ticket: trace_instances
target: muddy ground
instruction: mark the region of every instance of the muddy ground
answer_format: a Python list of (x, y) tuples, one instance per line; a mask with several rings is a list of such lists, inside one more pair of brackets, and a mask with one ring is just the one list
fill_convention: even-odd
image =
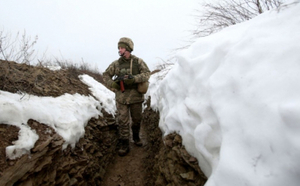
[[(141, 132), (141, 137), (144, 144), (142, 147), (136, 147), (132, 142), (130, 145), (131, 149), (128, 155), (124, 157), (118, 157), (117, 152), (119, 146), (117, 134), (117, 124), (112, 116), (105, 113), (103, 117), (96, 118), (91, 119), (85, 129), (86, 131), (85, 135), (78, 143), (74, 149), (68, 148), (62, 152), (61, 147), (64, 140), (45, 124), (42, 124), (34, 120), (29, 120), (27, 124), (36, 130), (40, 137), (31, 151), (29, 155), (25, 155), (18, 159), (14, 160), (10, 160), (5, 157), (5, 148), (13, 143), (18, 137), (18, 128), (7, 123), (0, 124), (0, 185), (24, 185), (28, 186), (43, 185), (84, 185), (131, 186), (140, 185), (151, 186), (155, 185), (159, 186), (172, 185), (204, 185), (206, 178), (199, 167), (196, 159), (188, 154), (181, 142), (181, 137), (176, 134), (171, 134), (163, 138), (160, 130), (158, 126), (159, 117), (159, 113), (152, 110), (149, 106), (150, 99), (144, 113)], [(75, 69), (52, 71), (43, 67), (36, 67), (0, 60), (0, 90), (7, 91), (15, 93), (22, 92), (39, 96), (51, 96), (56, 97), (67, 93), (72, 94), (77, 93), (85, 95), (90, 95), (89, 88), (78, 79), (78, 75), (84, 73), (94, 77), (97, 81), (102, 82), (102, 78), (99, 74), (95, 74), (88, 72), (81, 72)], [(50, 133), (45, 131), (53, 131)]]

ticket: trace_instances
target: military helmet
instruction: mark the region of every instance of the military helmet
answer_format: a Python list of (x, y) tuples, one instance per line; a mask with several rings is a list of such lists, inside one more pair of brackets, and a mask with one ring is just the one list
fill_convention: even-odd
[(126, 37), (122, 37), (122, 39), (121, 37), (118, 43), (118, 48), (121, 47), (126, 48), (127, 51), (132, 52), (134, 48), (134, 44), (132, 40), (131, 39)]

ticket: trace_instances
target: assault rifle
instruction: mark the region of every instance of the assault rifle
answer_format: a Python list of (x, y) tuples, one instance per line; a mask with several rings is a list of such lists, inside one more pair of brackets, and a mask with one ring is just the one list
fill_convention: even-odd
[(120, 89), (123, 94), (125, 92), (124, 81), (124, 80), (128, 79), (132, 79), (134, 77), (130, 74), (128, 75), (124, 75), (118, 76), (115, 80), (115, 81), (120, 83)]

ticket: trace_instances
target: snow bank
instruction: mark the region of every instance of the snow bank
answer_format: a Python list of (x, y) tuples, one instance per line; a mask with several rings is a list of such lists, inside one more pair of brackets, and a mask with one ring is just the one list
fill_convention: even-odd
[(247, 22), (230, 27), (208, 37), (198, 39), (190, 48), (179, 53), (177, 57), (178, 62), (159, 86), (155, 92), (150, 93), (155, 104), (151, 106), (160, 110), (160, 127), (165, 135), (174, 131), (178, 132), (183, 138), (183, 143), (189, 152), (197, 158), (200, 166), (209, 178), (207, 186), (221, 186), (243, 185), (254, 186), (281, 185), (298, 186), (300, 182), (300, 113), (300, 33), (300, 6), (298, 2), (290, 5), (284, 5), (278, 10), (267, 12)]
[(115, 115), (116, 111), (115, 94), (115, 93), (106, 88), (103, 84), (100, 83), (90, 76), (86, 75), (80, 75), (79, 78), (82, 82), (89, 86), (89, 89), (91, 92), (97, 99), (100, 103), (100, 107), (99, 109), (101, 112), (102, 108), (109, 114)]
[(83, 136), (85, 132), (84, 128), (88, 121), (93, 117), (97, 118), (100, 113), (97, 109), (100, 103), (90, 96), (84, 96), (77, 94), (72, 95), (68, 94), (65, 94), (59, 97), (41, 97), (25, 94), (14, 94), (0, 90), (0, 123), (14, 125), (20, 127), (19, 137), (17, 141), (15, 141), (14, 145), (6, 147), (6, 154), (10, 159), (14, 159), (26, 153), (29, 153), (31, 148), (33, 148), (35, 143), (38, 139), (38, 136), (34, 130), (31, 130), (27, 123), (28, 119), (33, 119), (41, 123), (47, 124), (54, 129), (57, 133), (63, 137), (65, 141), (64, 148), (68, 145), (75, 146), (76, 142)]

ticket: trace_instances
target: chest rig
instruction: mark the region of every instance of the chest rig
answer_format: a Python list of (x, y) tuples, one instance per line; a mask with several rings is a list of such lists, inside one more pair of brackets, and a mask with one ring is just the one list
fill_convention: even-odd
[(135, 75), (136, 75), (140, 73), (139, 69), (138, 58), (133, 58), (133, 59), (126, 61), (119, 59), (118, 62), (119, 64), (117, 69), (116, 70), (116, 75), (120, 76), (125, 75), (130, 75), (128, 74)]
[[(135, 57), (128, 60), (125, 60), (120, 58), (118, 61), (118, 66), (116, 70), (116, 75), (122, 77), (120, 76), (128, 75), (132, 75), (132, 76), (136, 75), (140, 73), (139, 69), (138, 58)], [(139, 86), (137, 84), (133, 84), (129, 85), (124, 84), (124, 88), (127, 89), (135, 89)]]

